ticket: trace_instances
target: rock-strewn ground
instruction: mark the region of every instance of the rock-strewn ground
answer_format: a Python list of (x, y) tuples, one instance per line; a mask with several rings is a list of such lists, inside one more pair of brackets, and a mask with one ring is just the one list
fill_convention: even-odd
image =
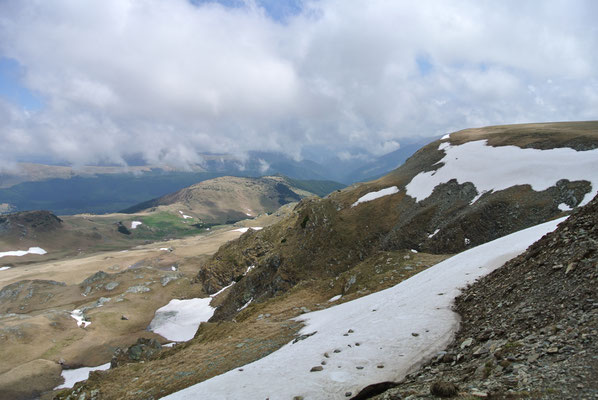
[(444, 382), (447, 396), (453, 383), (458, 389), (456, 396), (464, 397), (570, 399), (598, 399), (598, 197), (589, 204), (576, 212), (555, 231), (534, 244), (523, 254), (468, 288), (456, 301), (456, 310), (462, 317), (462, 326), (452, 345), (429, 363), (410, 375), (398, 386), (376, 397), (378, 399), (436, 398), (430, 391), (435, 382), (435, 394), (441, 388), (438, 382)]

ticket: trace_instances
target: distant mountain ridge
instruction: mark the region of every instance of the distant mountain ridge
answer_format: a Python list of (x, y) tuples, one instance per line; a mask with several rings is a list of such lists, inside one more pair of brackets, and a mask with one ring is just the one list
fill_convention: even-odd
[(264, 213), (271, 213), (287, 203), (298, 201), (303, 197), (328, 194), (329, 192), (343, 188), (344, 185), (328, 181), (304, 181), (292, 179), (281, 176), (273, 176), (257, 178), (227, 176), (203, 181), (170, 194), (138, 204), (121, 211), (125, 213), (135, 213), (160, 210), (188, 214), (208, 223), (230, 223), (243, 219), (252, 218)]
[(379, 176), (395, 168), (419, 147), (415, 144), (409, 144), (396, 151), (369, 162), (361, 159), (345, 160), (334, 158), (319, 163), (305, 159), (298, 161), (281, 153), (250, 152), (245, 160), (229, 155), (203, 154), (204, 162), (200, 165), (192, 166), (191, 170), (182, 170), (166, 166), (138, 165), (126, 167), (116, 166), (91, 166), (74, 169), (72, 167), (26, 163), (20, 164), (21, 170), (0, 172), (0, 213), (41, 209), (47, 209), (59, 215), (69, 215), (81, 213), (109, 213), (128, 208), (145, 201), (165, 195), (202, 181), (222, 176), (256, 177), (280, 174), (301, 181), (337, 181), (345, 185)]

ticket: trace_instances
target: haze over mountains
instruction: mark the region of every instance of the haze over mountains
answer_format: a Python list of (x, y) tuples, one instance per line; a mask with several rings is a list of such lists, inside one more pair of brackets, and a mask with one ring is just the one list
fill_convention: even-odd
[(257, 177), (278, 174), (300, 180), (332, 181), (349, 184), (379, 177), (400, 165), (423, 144), (432, 139), (420, 139), (395, 151), (373, 160), (359, 159), (341, 160), (337, 158), (324, 159), (319, 163), (307, 160), (297, 161), (283, 154), (259, 152), (251, 152), (246, 160), (229, 155), (203, 155), (204, 162), (188, 170), (165, 166), (139, 165), (123, 167), (115, 166), (100, 166), (76, 168), (61, 166), (25, 163), (17, 165), (15, 170), (0, 171), (0, 212), (46, 209), (61, 215), (83, 213), (105, 213), (116, 212), (152, 198), (159, 197), (199, 182), (221, 176)]

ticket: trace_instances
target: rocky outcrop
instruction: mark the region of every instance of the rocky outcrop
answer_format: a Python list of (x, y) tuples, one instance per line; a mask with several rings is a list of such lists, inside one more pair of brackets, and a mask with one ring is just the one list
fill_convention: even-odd
[(462, 317), (461, 328), (453, 344), (422, 369), (410, 375), (402, 385), (378, 397), (382, 399), (401, 399), (413, 394), (420, 398), (435, 398), (431, 393), (433, 382), (445, 382), (457, 386), (462, 395), (514, 398), (521, 396), (546, 399), (593, 398), (598, 395), (598, 306), (598, 197), (576, 212), (554, 231), (532, 245), (526, 252), (468, 288), (456, 301), (456, 310)]
[(139, 338), (136, 343), (127, 348), (117, 348), (111, 360), (111, 368), (115, 368), (120, 365), (128, 363), (144, 361), (154, 359), (160, 354), (162, 347), (158, 341), (154, 339)]
[(0, 236), (7, 235), (14, 235), (24, 237), (35, 235), (37, 233), (43, 233), (50, 232), (62, 228), (62, 220), (50, 212), (48, 211), (27, 211), (4, 215), (0, 215)]

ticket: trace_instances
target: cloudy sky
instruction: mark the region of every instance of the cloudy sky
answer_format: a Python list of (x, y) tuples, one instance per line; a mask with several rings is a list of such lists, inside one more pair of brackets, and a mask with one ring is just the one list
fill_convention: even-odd
[(598, 2), (591, 0), (487, 1), (312, 0), (193, 0), (1, 0), (0, 13), (0, 165), (17, 160), (55, 160), (77, 164), (120, 163), (129, 155), (140, 154), (147, 162), (177, 165), (201, 162), (200, 152), (242, 153), (251, 150), (281, 151), (299, 159), (314, 148), (347, 158), (365, 154), (378, 155), (397, 149), (407, 137), (438, 135), (463, 128), (506, 123), (598, 119)]

